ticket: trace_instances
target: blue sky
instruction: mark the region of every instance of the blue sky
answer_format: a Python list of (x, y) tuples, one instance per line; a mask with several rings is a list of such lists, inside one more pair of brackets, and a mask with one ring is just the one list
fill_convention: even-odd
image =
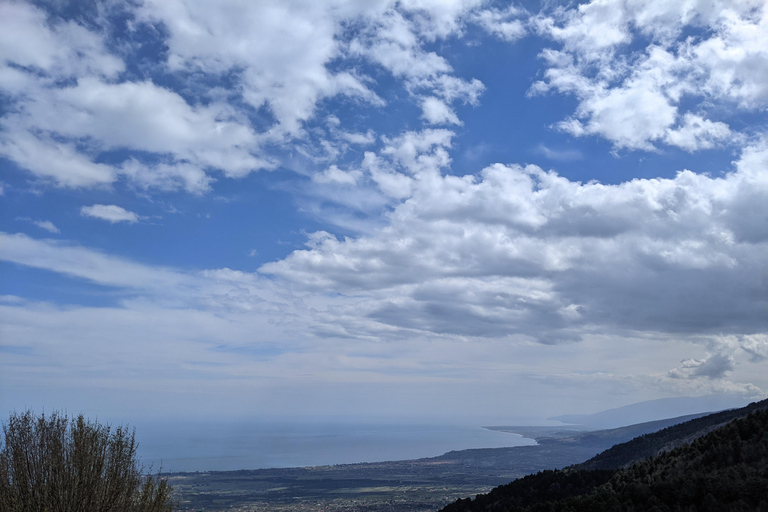
[(717, 394), (756, 398), (768, 393), (768, 14), (763, 0), (693, 2), (620, 0), (512, 3), (477, 0), (184, 1), (52, 1), (0, 3), (0, 409), (64, 409), (109, 417), (256, 416), (454, 419), (534, 418), (593, 411), (649, 399)]

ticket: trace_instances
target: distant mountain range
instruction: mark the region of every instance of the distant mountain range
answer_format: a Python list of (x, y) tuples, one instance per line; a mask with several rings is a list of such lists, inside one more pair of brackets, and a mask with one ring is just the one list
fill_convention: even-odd
[(573, 414), (556, 416), (548, 419), (591, 429), (606, 429), (670, 418), (696, 414), (707, 413), (746, 406), (751, 400), (738, 395), (710, 395), (697, 397), (681, 397), (667, 398), (641, 402), (592, 414)]
[(699, 417), (616, 445), (584, 462), (561, 470), (548, 470), (526, 476), (472, 499), (461, 499), (444, 508), (441, 512), (522, 512), (679, 511), (768, 511), (768, 399), (744, 407)]

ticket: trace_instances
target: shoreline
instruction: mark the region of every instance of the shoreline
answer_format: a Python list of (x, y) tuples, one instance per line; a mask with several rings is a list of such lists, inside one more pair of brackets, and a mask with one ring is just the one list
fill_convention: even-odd
[(537, 441), (514, 432), (504, 432), (481, 426), (424, 425), (378, 426), (343, 426), (332, 429), (302, 425), (290, 430), (275, 428), (250, 429), (241, 425), (236, 428), (205, 429), (199, 432), (192, 429), (172, 439), (165, 435), (150, 436), (150, 443), (142, 442), (141, 458), (147, 466), (162, 467), (164, 473), (178, 473), (277, 469), (384, 463), (415, 460), (442, 456), (448, 453), (469, 449), (507, 448), (534, 445)]

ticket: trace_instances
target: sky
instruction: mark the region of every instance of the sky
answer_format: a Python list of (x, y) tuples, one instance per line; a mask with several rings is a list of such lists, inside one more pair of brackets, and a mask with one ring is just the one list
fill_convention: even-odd
[(153, 418), (345, 418), (483, 421), (587, 413), (647, 400), (684, 396), (727, 395), (757, 399), (768, 394), (768, 12), (765, 0), (597, 0), (586, 2), (459, 0), (124, 0), (2, 1), (0, 5), (0, 410), (64, 410), (98, 417)]

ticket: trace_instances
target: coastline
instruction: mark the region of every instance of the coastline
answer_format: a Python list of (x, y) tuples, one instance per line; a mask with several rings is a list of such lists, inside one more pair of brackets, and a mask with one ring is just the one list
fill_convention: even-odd
[(168, 436), (169, 429), (143, 437), (140, 456), (145, 465), (163, 468), (167, 473), (273, 469), (400, 461), (436, 457), (454, 451), (469, 449), (504, 448), (536, 444), (533, 440), (517, 433), (496, 431), (479, 426), (427, 425), (340, 425), (318, 424), (264, 425), (240, 424), (223, 426), (207, 425), (203, 428), (191, 427), (175, 436)]

